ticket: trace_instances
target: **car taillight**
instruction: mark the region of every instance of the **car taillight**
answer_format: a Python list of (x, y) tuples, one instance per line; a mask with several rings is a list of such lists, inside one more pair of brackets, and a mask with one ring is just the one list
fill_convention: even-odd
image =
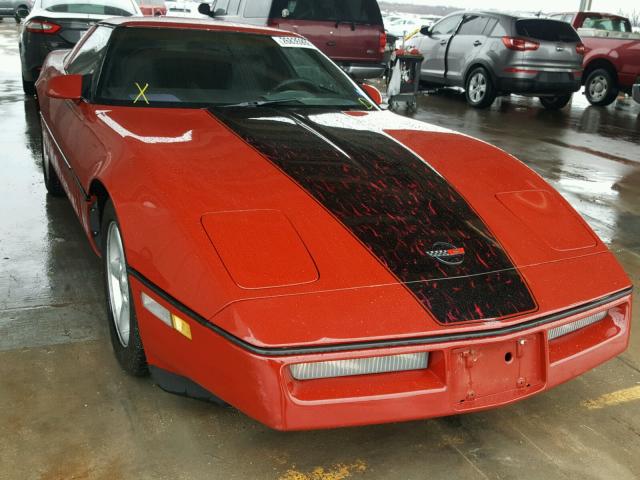
[(576, 53), (580, 55), (584, 55), (586, 52), (586, 48), (584, 44), (580, 42), (576, 44)]
[(387, 42), (387, 35), (385, 31), (382, 31), (379, 36), (379, 52), (382, 53), (385, 51)]
[(515, 37), (503, 36), (502, 39), (503, 44), (509, 49), (513, 50), (522, 51), (533, 51), (538, 49), (540, 44), (537, 42)]
[(25, 24), (26, 31), (33, 33), (50, 34), (54, 34), (60, 30), (61, 26), (52, 22), (47, 21), (43, 20), (31, 20)]

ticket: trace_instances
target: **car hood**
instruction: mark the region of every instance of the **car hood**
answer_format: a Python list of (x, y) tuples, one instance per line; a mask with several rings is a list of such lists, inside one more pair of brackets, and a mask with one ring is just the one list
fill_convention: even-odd
[[(588, 226), (546, 182), (516, 159), (488, 144), (451, 131), (382, 111), (362, 112), (257, 107), (171, 112), (162, 125), (152, 120), (160, 112), (135, 108), (98, 112), (99, 119), (134, 148), (129, 151), (147, 174), (136, 190), (156, 211), (143, 213), (145, 202), (125, 202), (132, 224), (124, 226), (129, 262), (152, 282), (216, 324), (253, 344), (280, 346), (426, 334), (452, 328), (483, 328), (495, 322), (515, 322), (610, 293), (612, 282), (592, 280), (589, 285), (566, 288), (567, 281), (579, 281), (592, 267), (595, 255), (620, 277), (614, 287), (626, 287), (626, 277)], [(161, 235), (142, 234), (142, 223)]]

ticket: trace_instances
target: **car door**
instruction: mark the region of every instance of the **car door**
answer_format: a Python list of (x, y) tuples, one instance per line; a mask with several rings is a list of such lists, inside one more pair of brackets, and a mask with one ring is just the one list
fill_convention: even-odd
[(464, 15), (462, 23), (455, 34), (451, 38), (449, 47), (447, 52), (445, 66), (445, 75), (448, 84), (462, 85), (464, 81), (463, 77), (467, 66), (479, 55), (486, 40), (485, 29), (489, 20), (488, 16), (473, 14)]
[(434, 83), (445, 83), (445, 63), (446, 53), (449, 41), (457, 29), (462, 19), (462, 14), (456, 14), (444, 18), (433, 26), (430, 30), (428, 35), (419, 36), (417, 47), (424, 57), (421, 68), (421, 80)]
[[(91, 105), (85, 100), (78, 102), (70, 100), (50, 98), (49, 102), (52, 121), (50, 127), (54, 136), (68, 163), (72, 178), (67, 178), (66, 185), (70, 200), (79, 217), (84, 218), (82, 209), (86, 200), (86, 189), (89, 181), (97, 167), (97, 161), (101, 156), (102, 145), (93, 131), (91, 124), (95, 119)], [(97, 75), (101, 65), (113, 28), (109, 26), (99, 26), (88, 33), (87, 37), (74, 53), (65, 66), (66, 74), (77, 74), (85, 76), (85, 85), (83, 94), (90, 98), (93, 94), (97, 80)]]

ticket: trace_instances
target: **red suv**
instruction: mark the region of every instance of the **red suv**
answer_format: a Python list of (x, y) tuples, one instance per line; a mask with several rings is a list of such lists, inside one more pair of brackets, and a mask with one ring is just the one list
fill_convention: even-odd
[(357, 79), (373, 78), (381, 76), (385, 70), (383, 59), (386, 43), (386, 36), (379, 7), (376, 0), (215, 0), (211, 3), (200, 4), (199, 12), (213, 17), (234, 22), (269, 26), (295, 32), (305, 36), (317, 47), (345, 70), (348, 74)]

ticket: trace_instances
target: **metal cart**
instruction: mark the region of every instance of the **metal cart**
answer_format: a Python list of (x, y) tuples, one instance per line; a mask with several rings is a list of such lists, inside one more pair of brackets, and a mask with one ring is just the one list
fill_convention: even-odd
[(420, 68), (424, 57), (417, 52), (407, 52), (403, 50), (398, 50), (392, 60), (391, 74), (388, 85), (388, 103), (391, 110), (398, 110), (401, 104), (404, 103), (408, 111), (417, 111), (417, 97), (420, 80)]

